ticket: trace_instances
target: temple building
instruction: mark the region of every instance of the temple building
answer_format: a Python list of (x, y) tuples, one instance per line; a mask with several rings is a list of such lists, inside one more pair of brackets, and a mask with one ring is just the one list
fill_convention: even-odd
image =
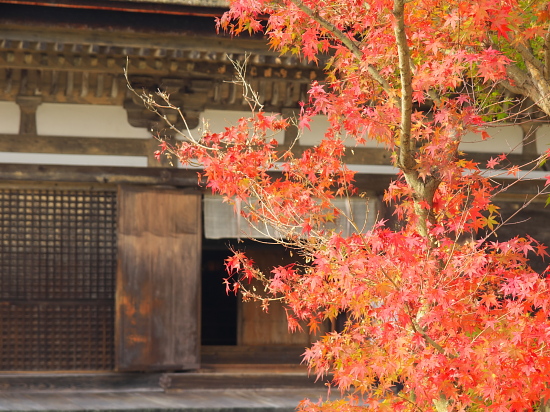
[[(237, 365), (299, 365), (301, 354), (313, 338), (306, 333), (288, 334), (284, 308), (274, 305), (267, 315), (254, 303), (244, 303), (225, 293), (223, 260), (228, 254), (228, 245), (243, 245), (259, 264), (267, 267), (286, 262), (288, 256), (278, 247), (242, 240), (247, 225), (218, 199), (198, 185), (196, 171), (153, 157), (159, 143), (153, 136), (157, 133), (171, 140), (178, 139), (127, 87), (124, 70), (135, 90), (166, 90), (183, 112), (191, 129), (198, 133), (206, 119), (214, 132), (247, 115), (248, 107), (235, 83), (233, 62), (248, 59), (247, 76), (263, 102), (265, 111), (296, 115), (312, 80), (323, 78), (322, 68), (291, 56), (280, 56), (269, 49), (263, 36), (233, 38), (216, 32), (215, 19), (227, 9), (224, 0), (11, 0), (0, 4), (0, 372), (86, 371), (91, 372), (169, 372), (220, 368)], [(518, 164), (549, 148), (550, 126), (544, 120), (518, 125), (505, 125), (491, 130), (492, 140), (474, 144), (480, 137), (468, 135), (461, 149), (480, 163), (504, 151)], [(346, 161), (358, 172), (357, 184), (369, 199), (356, 198), (348, 205), (364, 215), (367, 227), (377, 215), (389, 214), (380, 198), (396, 172), (390, 162), (390, 153), (373, 143), (358, 147), (352, 143)], [(503, 235), (525, 232), (550, 244), (549, 215), (543, 200), (532, 203), (525, 223), (504, 227)], [(540, 181), (522, 183), (500, 199), (503, 214), (509, 215), (531, 197)], [(297, 152), (318, 142), (326, 129), (327, 121), (319, 116), (294, 148)], [(276, 137), (283, 147), (290, 147), (297, 133), (294, 127)]]

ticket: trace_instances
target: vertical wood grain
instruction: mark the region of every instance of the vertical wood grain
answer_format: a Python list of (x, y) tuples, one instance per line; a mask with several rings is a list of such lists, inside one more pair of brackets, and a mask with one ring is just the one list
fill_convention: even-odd
[[(238, 330), (238, 345), (295, 345), (308, 346), (319, 337), (309, 333), (306, 323), (302, 324), (303, 331), (289, 332), (285, 306), (279, 302), (271, 302), (267, 313), (262, 308), (260, 302), (251, 301), (247, 302), (240, 301), (239, 307)], [(274, 266), (285, 265), (296, 261), (280, 248), (273, 248), (268, 250), (260, 249), (252, 249), (245, 252), (265, 273), (269, 273)], [(326, 333), (329, 329), (329, 325), (322, 324), (320, 328), (319, 334)], [(263, 286), (258, 283), (256, 287), (256, 293), (262, 293)]]
[(200, 229), (200, 195), (188, 194), (175, 190), (129, 187), (121, 186), (119, 190), (118, 254), (116, 309), (115, 357), (116, 369), (121, 371), (142, 370), (177, 370), (198, 368), (200, 345), (199, 315), (201, 234)]

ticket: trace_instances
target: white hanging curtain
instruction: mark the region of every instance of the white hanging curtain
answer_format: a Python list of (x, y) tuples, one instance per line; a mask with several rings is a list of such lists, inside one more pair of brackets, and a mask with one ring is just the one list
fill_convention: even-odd
[[(216, 195), (204, 194), (204, 234), (207, 239), (238, 238), (247, 238), (266, 239), (272, 237), (277, 237), (277, 231), (272, 228), (263, 228), (260, 232), (250, 225), (240, 214), (240, 206), (238, 202), (235, 206), (223, 202), (223, 198)], [(342, 212), (353, 218), (356, 226), (360, 231), (364, 232), (370, 229), (377, 219), (377, 214), (380, 209), (378, 199), (374, 197), (365, 198), (335, 199), (333, 202), (334, 206), (338, 207)], [(356, 231), (352, 224), (341, 216), (336, 219), (335, 223), (327, 227), (342, 232), (344, 236), (348, 236)]]

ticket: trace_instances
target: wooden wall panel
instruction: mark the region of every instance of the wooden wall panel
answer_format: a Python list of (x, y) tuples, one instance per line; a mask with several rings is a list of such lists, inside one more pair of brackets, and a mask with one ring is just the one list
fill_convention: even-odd
[(201, 232), (200, 227), (200, 194), (188, 194), (174, 190), (121, 187), (119, 193), (118, 260), (116, 306), (115, 362), (117, 370), (177, 370), (199, 368), (200, 337), (199, 318)]
[(304, 325), (304, 332), (290, 332), (288, 328), (288, 324), (284, 307), (278, 302), (272, 302), (267, 313), (261, 308), (261, 304), (257, 302), (242, 302), (241, 307), (239, 323), (240, 323), (238, 345), (300, 345), (304, 347), (316, 340), (315, 337), (306, 332), (308, 327)]
[[(289, 331), (285, 308), (280, 302), (272, 302), (267, 313), (261, 308), (261, 303), (252, 301), (248, 302), (240, 301), (238, 325), (238, 345), (299, 345), (304, 347), (317, 340), (316, 336), (309, 333), (307, 325), (303, 325), (303, 332), (297, 331), (293, 333)], [(268, 248), (248, 249), (245, 254), (255, 261), (259, 268), (267, 273), (274, 267), (278, 265), (285, 265), (297, 260), (289, 256), (282, 247), (273, 246)], [(328, 325), (322, 325), (320, 333), (324, 335), (329, 329)], [(264, 289), (259, 283), (256, 287), (257, 292)]]

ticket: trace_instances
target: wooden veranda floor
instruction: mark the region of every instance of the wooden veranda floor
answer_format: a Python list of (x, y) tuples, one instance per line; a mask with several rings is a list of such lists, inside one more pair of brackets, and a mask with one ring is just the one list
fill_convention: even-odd
[(128, 373), (105, 373), (85, 374), (51, 373), (47, 374), (15, 373), (0, 374), (0, 411), (26, 412), (35, 411), (148, 411), (239, 412), (292, 412), (301, 400), (307, 398), (316, 401), (327, 398), (327, 390), (322, 382), (315, 382), (303, 368), (268, 365), (245, 366), (241, 365), (225, 365), (223, 369), (205, 370), (193, 372), (150, 374)]
[(175, 392), (153, 391), (141, 392), (38, 392), (0, 393), (0, 411), (26, 412), (35, 411), (100, 411), (104, 412), (111, 411), (160, 411), (226, 412), (293, 412), (301, 399), (308, 398), (317, 400), (327, 395), (325, 390), (300, 388), (298, 389), (266, 389), (193, 389)]

